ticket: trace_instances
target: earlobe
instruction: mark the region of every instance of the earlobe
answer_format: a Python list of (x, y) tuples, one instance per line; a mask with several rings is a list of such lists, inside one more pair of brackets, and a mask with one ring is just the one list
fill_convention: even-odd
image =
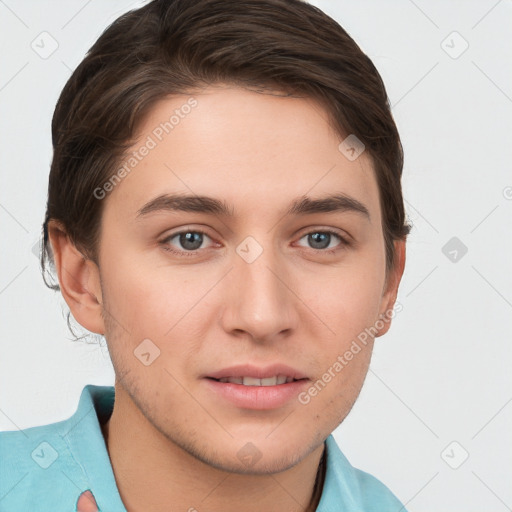
[(91, 260), (86, 258), (75, 246), (68, 236), (63, 227), (54, 221), (50, 221), (48, 227), (49, 240), (51, 244), (53, 255), (61, 292), (75, 320), (88, 330), (95, 333), (104, 334), (104, 324), (102, 314), (102, 300), (98, 266)]

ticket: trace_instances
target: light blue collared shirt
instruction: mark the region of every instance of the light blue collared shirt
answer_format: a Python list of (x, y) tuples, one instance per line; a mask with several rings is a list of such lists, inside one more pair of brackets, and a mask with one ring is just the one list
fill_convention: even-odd
[[(77, 500), (84, 491), (91, 490), (101, 512), (126, 512), (118, 490), (100, 425), (106, 422), (112, 413), (115, 395), (114, 386), (86, 385), (82, 391), (76, 412), (66, 420), (42, 426), (33, 427), (22, 430), (0, 432), (0, 512), (39, 512), (76, 511)], [(326, 474), (320, 502), (316, 512), (406, 512), (403, 506), (387, 487), (374, 477), (353, 467), (342, 453), (332, 435), (326, 439)]]

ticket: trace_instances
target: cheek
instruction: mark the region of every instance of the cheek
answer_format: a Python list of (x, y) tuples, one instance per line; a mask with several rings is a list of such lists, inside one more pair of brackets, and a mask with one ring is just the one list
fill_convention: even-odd
[(143, 258), (119, 253), (104, 259), (105, 263), (102, 267), (103, 282), (108, 291), (110, 308), (113, 308), (112, 314), (117, 314), (127, 324), (126, 328), (131, 331), (141, 331), (150, 325), (170, 323), (183, 297), (183, 284), (178, 276), (152, 265), (148, 265)]
[(329, 329), (321, 328), (328, 335), (313, 333), (316, 345), (315, 358), (316, 381), (304, 397), (304, 401), (310, 400), (313, 409), (324, 411), (334, 426), (346, 416), (358, 396), (368, 370), (373, 346), (373, 341), (370, 328), (378, 320), (378, 315), (384, 274), (379, 259), (370, 253), (365, 257), (361, 257), (358, 264), (336, 269), (329, 275), (318, 274), (314, 280), (314, 286), (303, 285), (302, 291), (305, 301)]
[(302, 287), (302, 296), (306, 304), (319, 316), (329, 329), (330, 334), (329, 338), (337, 339), (337, 348), (341, 349), (344, 345), (374, 323), (378, 318), (384, 280), (383, 270), (379, 269), (380, 261), (373, 261), (363, 264), (362, 260), (358, 268), (348, 267), (334, 270), (323, 275), (320, 273), (316, 274), (314, 279), (304, 283)]
[[(105, 288), (107, 314), (114, 319), (110, 324), (114, 330), (109, 337), (113, 340), (122, 339), (114, 343), (128, 353), (136, 349), (143, 341), (148, 339), (157, 346), (163, 357), (154, 361), (160, 363), (165, 360), (177, 361), (195, 353), (198, 349), (210, 323), (204, 310), (205, 294), (218, 278), (214, 276), (207, 277), (198, 272), (192, 273), (190, 267), (172, 268), (149, 265), (140, 258), (129, 259), (125, 256), (111, 259), (117, 263), (104, 267), (103, 283)], [(132, 350), (126, 350), (128, 344)]]

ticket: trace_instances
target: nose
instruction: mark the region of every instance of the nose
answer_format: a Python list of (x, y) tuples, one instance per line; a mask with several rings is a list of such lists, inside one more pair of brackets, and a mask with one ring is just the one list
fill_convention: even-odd
[[(226, 277), (226, 297), (222, 317), (222, 323), (225, 331), (240, 337), (244, 334), (259, 342), (267, 342), (280, 337), (288, 336), (296, 329), (299, 319), (297, 304), (298, 300), (292, 289), (290, 274), (286, 269), (285, 263), (273, 249), (259, 246), (253, 240), (253, 245), (243, 247), (254, 253), (240, 251), (235, 253), (233, 258), (234, 266)], [(264, 250), (252, 261), (253, 257), (262, 249)]]

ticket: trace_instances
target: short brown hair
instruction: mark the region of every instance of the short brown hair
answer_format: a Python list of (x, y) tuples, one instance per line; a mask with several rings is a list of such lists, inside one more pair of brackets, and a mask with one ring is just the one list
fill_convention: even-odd
[[(47, 261), (54, 264), (48, 240), (48, 222), (52, 219), (59, 221), (74, 244), (85, 256), (97, 262), (97, 248), (103, 203), (94, 194), (114, 173), (124, 156), (143, 117), (158, 100), (170, 95), (198, 92), (207, 86), (224, 83), (247, 88), (272, 89), (317, 100), (325, 109), (335, 130), (343, 138), (352, 133), (363, 142), (372, 159), (379, 189), (386, 254), (386, 271), (391, 270), (396, 258), (394, 241), (407, 238), (410, 228), (406, 222), (400, 181), (403, 167), (403, 150), (382, 79), (372, 62), (339, 24), (319, 9), (301, 0), (155, 0), (140, 8), (124, 14), (106, 29), (68, 80), (58, 100), (52, 122), (53, 157), (49, 179), (47, 210), (43, 227), (43, 250), (41, 261), (44, 277)], [(59, 285), (48, 285), (57, 290)]]

